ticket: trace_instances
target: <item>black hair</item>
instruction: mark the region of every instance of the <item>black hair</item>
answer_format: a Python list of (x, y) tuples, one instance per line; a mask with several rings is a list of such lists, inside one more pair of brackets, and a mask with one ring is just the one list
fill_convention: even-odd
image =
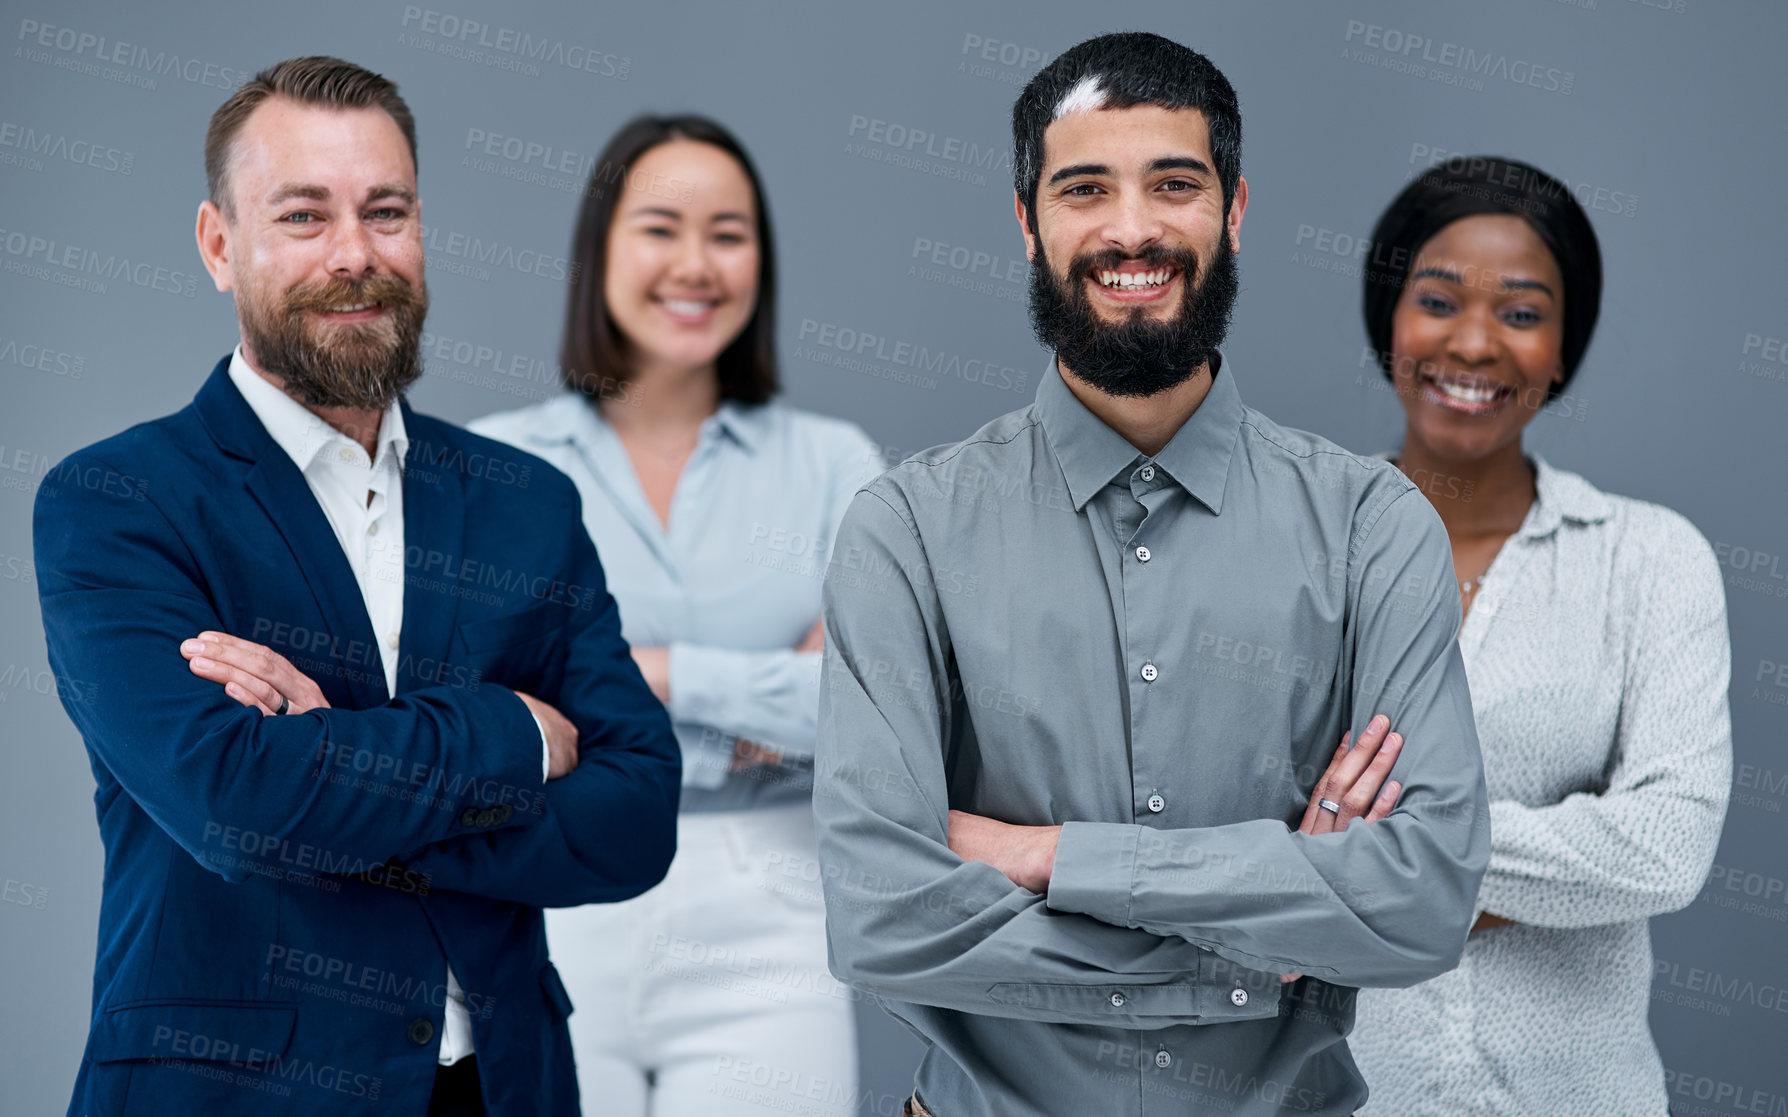
[(1226, 218), (1241, 175), (1241, 121), (1237, 96), (1229, 81), (1206, 56), (1162, 36), (1145, 32), (1122, 32), (1100, 36), (1075, 45), (1042, 68), (1025, 87), (1013, 107), (1014, 186), (1025, 206), (1033, 234), (1036, 230), (1035, 201), (1043, 164), (1044, 134), (1065, 97), (1090, 78), (1102, 96), (1099, 108), (1119, 109), (1146, 104), (1173, 110), (1198, 109), (1207, 121), (1212, 156), (1223, 193), (1223, 211)]
[(1528, 164), (1513, 159), (1485, 156), (1453, 156), (1412, 181), (1382, 214), (1372, 234), (1364, 270), (1363, 313), (1368, 336), (1386, 378), (1392, 379), (1392, 318), (1411, 267), (1422, 246), (1449, 224), (1470, 216), (1507, 215), (1521, 218), (1545, 244), (1558, 266), (1563, 282), (1562, 378), (1549, 386), (1548, 401), (1565, 391), (1585, 353), (1598, 318), (1602, 283), (1602, 264), (1597, 238), (1586, 214), (1564, 183)]
[(759, 265), (756, 304), (742, 332), (718, 355), (717, 370), (721, 397), (749, 404), (765, 403), (778, 389), (775, 338), (776, 269), (768, 208), (761, 181), (742, 145), (732, 133), (709, 117), (686, 115), (636, 117), (619, 130), (596, 160), (581, 208), (571, 251), (577, 274), (571, 290), (560, 360), (564, 384), (593, 398), (621, 395), (631, 374), (619, 335), (604, 302), (608, 237), (622, 193), (640, 159), (652, 149), (678, 139), (708, 144), (725, 152), (739, 164), (751, 186), (755, 202)]

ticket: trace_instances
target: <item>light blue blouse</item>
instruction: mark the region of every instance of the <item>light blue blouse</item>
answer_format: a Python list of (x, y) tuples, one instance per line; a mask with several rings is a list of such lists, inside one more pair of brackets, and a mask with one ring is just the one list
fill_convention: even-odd
[[(527, 408), (486, 416), (468, 426), (541, 457), (571, 477), (581, 494), (584, 525), (596, 545), (630, 645), (669, 648), (670, 712), (683, 752), (683, 810), (727, 810), (800, 800), (810, 793), (820, 676), (820, 653), (793, 651), (819, 617), (822, 586), (835, 529), (856, 490), (883, 471), (882, 454), (859, 427), (774, 402), (754, 407), (727, 401), (705, 423), (673, 495), (668, 528), (658, 523), (617, 433), (584, 396), (569, 393)], [(783, 754), (780, 764), (729, 772), (734, 745), (742, 737)]]

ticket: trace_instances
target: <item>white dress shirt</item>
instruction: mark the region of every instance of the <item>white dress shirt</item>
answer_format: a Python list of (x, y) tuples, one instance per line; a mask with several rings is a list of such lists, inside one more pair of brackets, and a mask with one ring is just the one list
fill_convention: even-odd
[[(365, 449), (256, 373), (246, 362), (239, 346), (232, 357), (228, 375), (270, 435), (296, 464), (336, 534), (356, 578), (379, 648), (388, 694), (395, 694), (403, 611), (404, 581), (404, 522), (401, 467), (409, 446), (401, 410), (394, 400), (381, 418), (376, 457), (369, 459)], [(438, 1062), (447, 1066), (474, 1052), (472, 1030), (464, 991), (449, 967), (444, 1022)]]
[(1490, 794), (1492, 854), (1478, 906), (1515, 923), (1469, 935), (1459, 968), (1409, 989), (1361, 989), (1350, 1047), (1371, 1091), (1365, 1114), (1405, 1117), (1551, 1117), (1563, 1114), (1665, 1117), (1665, 1073), (1647, 1024), (1654, 976), (1648, 919), (1687, 905), (1702, 888), (1721, 830), (1730, 785), (1729, 644), (1722, 579), (1712, 549), (1689, 521), (1667, 508), (1601, 492), (1582, 478), (1535, 459), (1537, 500), (1488, 569), (1459, 636)]

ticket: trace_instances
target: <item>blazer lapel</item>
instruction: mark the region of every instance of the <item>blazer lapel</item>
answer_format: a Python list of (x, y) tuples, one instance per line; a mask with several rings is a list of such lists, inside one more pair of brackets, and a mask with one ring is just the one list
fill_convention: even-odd
[(398, 693), (444, 683), (443, 665), (451, 651), (450, 642), (457, 616), (458, 595), (437, 590), (438, 583), (456, 581), (465, 563), (464, 537), (465, 519), (463, 480), (458, 449), (444, 438), (443, 424), (415, 414), (405, 403), (404, 419), (409, 438), (403, 481), (405, 553), (405, 585), (400, 663), (397, 675)]
[[(358, 583), (334, 531), (297, 466), (274, 440), (228, 378), (228, 358), (221, 362), (195, 401), (203, 422), (224, 451), (251, 462), (245, 485), (283, 538), (326, 624), (330, 650), (346, 688), (351, 709), (380, 705), (388, 699), (379, 651)], [(338, 690), (327, 677), (314, 680), (326, 691)]]

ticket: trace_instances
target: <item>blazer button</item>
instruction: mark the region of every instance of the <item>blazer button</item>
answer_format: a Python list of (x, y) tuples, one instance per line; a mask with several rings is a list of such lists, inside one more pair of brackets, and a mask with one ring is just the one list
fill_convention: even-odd
[(480, 828), (488, 828), (493, 825), (496, 812), (487, 808), (478, 810), (475, 817), (475, 824)]
[(1233, 1004), (1237, 1007), (1243, 1007), (1248, 1003), (1249, 995), (1245, 989), (1238, 987), (1232, 990), (1230, 997)]
[(461, 825), (467, 827), (473, 827), (477, 825), (478, 812), (477, 808), (469, 807), (463, 810), (459, 819)]
[(514, 809), (512, 804), (505, 803), (494, 809), (494, 824), (499, 825), (506, 824), (512, 818)]
[(407, 1037), (414, 1044), (418, 1046), (425, 1046), (430, 1043), (434, 1035), (435, 1029), (432, 1021), (426, 1018), (417, 1018), (410, 1023), (407, 1030)]

